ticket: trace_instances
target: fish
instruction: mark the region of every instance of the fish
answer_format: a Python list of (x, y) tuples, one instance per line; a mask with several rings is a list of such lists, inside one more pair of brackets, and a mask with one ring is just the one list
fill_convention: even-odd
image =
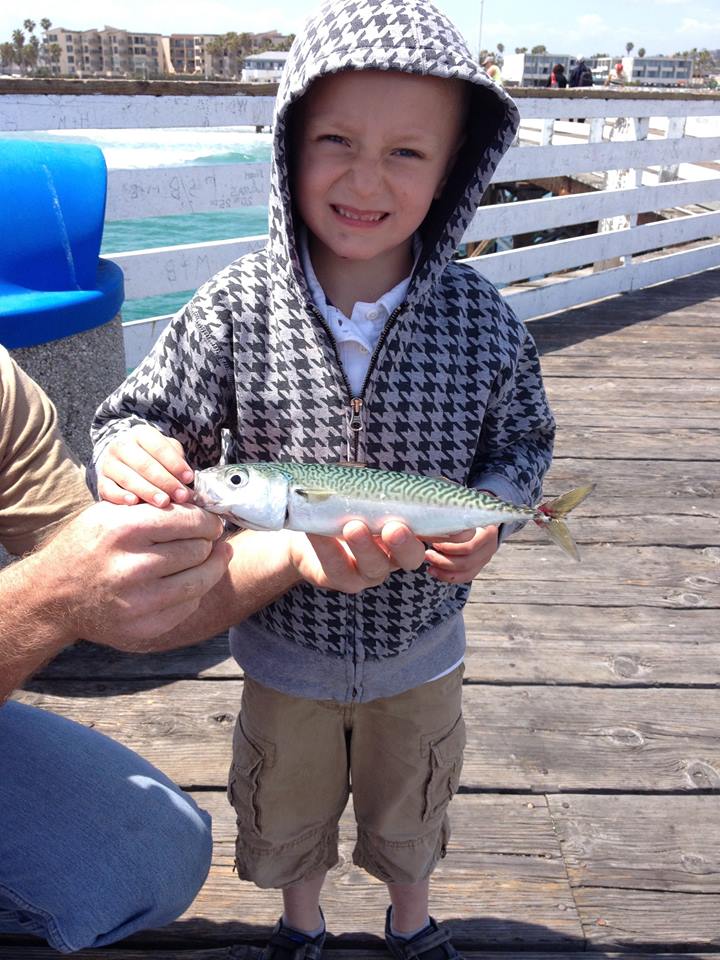
[(290, 462), (249, 462), (218, 466), (196, 471), (193, 484), (195, 504), (244, 528), (268, 531), (287, 529), (328, 536), (339, 536), (348, 520), (360, 520), (376, 535), (389, 520), (404, 523), (421, 539), (437, 539), (467, 529), (520, 521), (534, 521), (558, 545), (575, 560), (580, 560), (579, 551), (563, 518), (592, 492), (594, 484), (581, 486), (537, 506), (517, 505), (502, 500), (489, 493), (464, 486), (447, 479), (360, 466)]

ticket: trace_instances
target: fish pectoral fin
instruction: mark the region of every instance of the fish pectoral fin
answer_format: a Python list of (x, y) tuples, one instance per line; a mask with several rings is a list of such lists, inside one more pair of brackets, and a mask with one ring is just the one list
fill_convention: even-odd
[(330, 498), (335, 493), (331, 490), (313, 489), (296, 488), (295, 493), (309, 503), (315, 503), (322, 502)]

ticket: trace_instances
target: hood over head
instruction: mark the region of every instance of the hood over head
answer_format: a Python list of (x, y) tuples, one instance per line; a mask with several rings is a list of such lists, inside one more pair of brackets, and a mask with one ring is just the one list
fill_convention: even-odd
[(291, 132), (293, 104), (302, 97), (317, 77), (346, 70), (391, 70), (465, 81), (472, 86), (465, 139), (440, 197), (433, 202), (421, 229), (423, 249), (408, 297), (433, 284), (455, 252), (503, 154), (513, 142), (519, 121), (518, 110), (509, 96), (489, 79), (485, 71), (472, 58), (459, 30), (431, 3), (426, 0), (329, 0), (310, 16), (292, 46), (279, 87), (275, 106), (272, 171), (269, 218), (269, 253), (278, 270), (285, 274), (289, 266), (302, 290), (308, 295), (296, 242), (298, 224), (291, 200)]

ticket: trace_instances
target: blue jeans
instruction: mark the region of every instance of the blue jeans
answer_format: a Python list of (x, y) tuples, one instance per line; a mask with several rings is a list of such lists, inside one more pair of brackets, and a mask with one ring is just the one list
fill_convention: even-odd
[(193, 901), (209, 870), (212, 843), (210, 817), (164, 775), (139, 756), (105, 736), (66, 719), (17, 702), (9, 702), (0, 708), (0, 933), (21, 933), (42, 936), (57, 950), (65, 953), (111, 943), (143, 928), (163, 926), (178, 917)]

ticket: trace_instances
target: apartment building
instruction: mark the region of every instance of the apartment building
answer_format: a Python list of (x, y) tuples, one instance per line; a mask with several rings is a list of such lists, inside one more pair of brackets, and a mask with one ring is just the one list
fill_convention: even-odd
[(689, 58), (677, 58), (660, 56), (652, 57), (626, 57), (592, 58), (589, 62), (595, 76), (602, 81), (614, 67), (617, 62), (622, 63), (627, 82), (653, 86), (675, 86), (690, 85), (693, 73), (693, 60)]
[(575, 56), (545, 53), (541, 54), (524, 53), (516, 54), (504, 53), (502, 71), (503, 80), (506, 84), (522, 86), (536, 87), (545, 86), (549, 76), (555, 64), (562, 64), (567, 78), (577, 61)]
[(122, 76), (149, 78), (160, 76), (169, 72), (169, 62), (164, 49), (162, 36), (158, 34), (135, 33), (106, 25), (102, 30), (95, 29), (80, 31), (74, 31), (54, 26), (48, 34), (48, 44), (59, 47), (59, 56), (53, 65), (54, 71), (62, 75), (82, 77), (103, 76), (107, 77)]

